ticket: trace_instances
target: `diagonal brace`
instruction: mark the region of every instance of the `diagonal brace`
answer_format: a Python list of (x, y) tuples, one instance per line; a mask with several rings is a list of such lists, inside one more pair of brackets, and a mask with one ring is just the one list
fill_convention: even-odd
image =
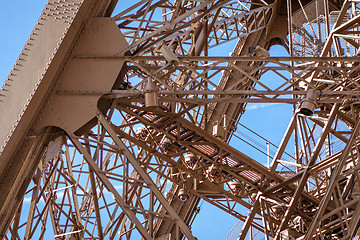
[(309, 160), (309, 164), (303, 173), (295, 193), (290, 202), (290, 206), (285, 213), (284, 217), (280, 225), (274, 238), (276, 240), (280, 239), (280, 234), (283, 229), (287, 226), (287, 224), (291, 217), (300, 198), (301, 194), (309, 176), (309, 167), (313, 165), (316, 161), (323, 145), (324, 141), (325, 141), (330, 130), (333, 122), (334, 121), (340, 106), (340, 104), (336, 103), (333, 107), (330, 113), (328, 120), (323, 129), (320, 138), (317, 143)]
[(75, 135), (70, 135), (70, 138), (73, 143), (78, 150), (84, 157), (84, 158), (90, 166), (99, 179), (102, 181), (105, 186), (114, 196), (116, 201), (120, 206), (123, 210), (124, 212), (135, 225), (138, 230), (143, 237), (150, 240), (153, 239), (147, 231), (142, 225), (141, 223), (136, 216), (132, 211), (127, 205), (123, 198), (120, 195), (115, 188), (111, 183), (103, 172), (97, 165), (89, 153), (76, 137)]
[(195, 238), (188, 227), (180, 217), (179, 217), (177, 213), (168, 202), (150, 177), (143, 169), (136, 158), (134, 156), (120, 139), (117, 135), (115, 131), (105, 118), (100, 112), (97, 117), (105, 129), (106, 129), (110, 136), (122, 151), (134, 168), (144, 180), (150, 189), (155, 195), (174, 220), (179, 226), (182, 231), (189, 240), (195, 240)]
[(311, 237), (315, 230), (317, 225), (319, 222), (320, 218), (323, 214), (328, 203), (330, 199), (339, 175), (341, 174), (344, 165), (345, 165), (348, 155), (352, 148), (360, 129), (360, 121), (358, 121), (352, 133), (350, 138), (347, 143), (341, 156), (334, 172), (333, 172), (326, 192), (320, 203), (319, 207), (313, 219), (310, 227), (305, 236), (305, 239), (311, 239)]

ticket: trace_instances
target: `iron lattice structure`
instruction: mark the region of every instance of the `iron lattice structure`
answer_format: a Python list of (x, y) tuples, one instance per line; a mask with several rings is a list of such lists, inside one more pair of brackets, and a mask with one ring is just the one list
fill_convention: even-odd
[[(57, 239), (195, 239), (190, 229), (201, 199), (239, 219), (241, 229), (234, 239), (351, 239), (357, 236), (360, 216), (359, 142), (359, 69), (359, 1), (303, 0), (250, 1), (212, 0), (207, 1), (157, 0), (131, 2), (129, 7), (121, 0), (49, 0), (14, 67), (0, 92), (0, 189), (0, 236), (5, 239), (44, 239), (50, 235)], [(248, 103), (258, 104), (269, 103), (290, 104), (293, 108), (292, 117), (280, 144), (275, 149), (270, 166), (265, 166), (231, 143), (232, 136), (239, 136), (238, 128)], [(267, 51), (273, 44), (280, 44), (288, 50), (288, 57), (270, 57)], [(230, 56), (224, 56), (224, 45), (233, 48)]]

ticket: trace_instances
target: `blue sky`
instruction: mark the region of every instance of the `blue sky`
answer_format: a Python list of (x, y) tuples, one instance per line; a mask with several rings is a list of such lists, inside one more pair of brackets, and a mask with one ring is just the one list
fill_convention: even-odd
[[(45, 0), (29, 1), (31, 0), (14, 0), (12, 1), (4, 1), (0, 10), (0, 27), (2, 35), (0, 39), (0, 84), (2, 85), (24, 45), (36, 22), (46, 2)], [(291, 116), (291, 107), (287, 105), (272, 104), (270, 105), (261, 105), (248, 105), (249, 108), (242, 118), (241, 123), (256, 131), (276, 144), (279, 144), (283, 134)], [(236, 224), (237, 220), (226, 213), (206, 203), (202, 203), (202, 209), (195, 221), (192, 228), (194, 235), (200, 239), (224, 239), (233, 226)], [(241, 143), (236, 141), (232, 141), (232, 146), (242, 148), (238, 150), (245, 152), (265, 165), (266, 163), (266, 156), (262, 155)], [(286, 53), (278, 47), (275, 47), (270, 50), (271, 55), (282, 55)], [(263, 140), (262, 144), (266, 144)]]
[(29, 1), (31, 0), (13, 0), (11, 1), (3, 1), (0, 10), (0, 28), (1, 32), (0, 45), (0, 83), (2, 85), (7, 76), (20, 53), (38, 18), (47, 1), (43, 0)]

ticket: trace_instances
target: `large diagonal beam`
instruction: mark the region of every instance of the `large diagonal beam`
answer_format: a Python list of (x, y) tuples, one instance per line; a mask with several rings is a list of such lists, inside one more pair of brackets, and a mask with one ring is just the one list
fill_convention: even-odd
[[(40, 160), (42, 152), (51, 138), (50, 135), (40, 142), (35, 142), (42, 133), (40, 128), (35, 130), (40, 122), (41, 110), (48, 100), (54, 86), (61, 75), (63, 67), (69, 63), (69, 57), (74, 48), (74, 44), (78, 41), (85, 27), (95, 16), (99, 17), (111, 14), (110, 5), (116, 4), (116, 0), (81, 0), (63, 1), (49, 0), (19, 57), (0, 91), (0, 185), (1, 192), (0, 199), (0, 238), (4, 237), (7, 230), (35, 171), (35, 167)], [(66, 120), (70, 122), (71, 118)]]

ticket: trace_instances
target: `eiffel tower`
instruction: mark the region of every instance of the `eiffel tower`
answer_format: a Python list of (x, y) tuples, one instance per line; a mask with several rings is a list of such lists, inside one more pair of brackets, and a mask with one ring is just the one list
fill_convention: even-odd
[[(116, 0), (49, 0), (0, 92), (0, 238), (5, 239), (153, 239), (164, 240), (197, 239), (192, 230), (207, 231), (203, 226), (193, 225), (201, 200), (216, 207), (238, 221), (226, 239), (359, 239), (360, 201), (359, 151), (360, 77), (360, 2), (356, 0), (192, 0), (142, 0), (125, 2)], [(290, 120), (280, 143), (276, 145), (241, 122), (250, 106), (260, 106), (264, 104), (290, 105)], [(269, 51), (273, 45), (281, 45), (288, 53), (283, 56), (270, 56)], [(232, 50), (230, 56), (223, 51), (230, 46)], [(265, 157), (269, 160), (267, 165), (261, 160)]]

